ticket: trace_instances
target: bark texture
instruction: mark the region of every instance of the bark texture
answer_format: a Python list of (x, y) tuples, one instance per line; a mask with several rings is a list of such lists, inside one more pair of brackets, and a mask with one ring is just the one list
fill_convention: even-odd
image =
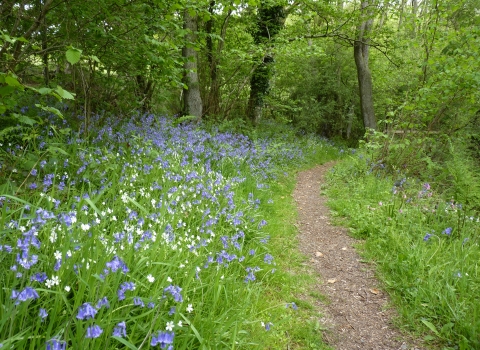
[(374, 110), (373, 99), (373, 87), (372, 76), (369, 67), (369, 40), (368, 36), (370, 32), (373, 22), (373, 17), (371, 13), (371, 7), (373, 7), (369, 0), (363, 0), (361, 4), (361, 22), (357, 29), (357, 36), (354, 45), (354, 56), (357, 70), (357, 74), (359, 86), (359, 92), (362, 118), (363, 118), (365, 128), (372, 129), (377, 129), (377, 124)]
[(207, 34), (206, 41), (206, 45), (207, 57), (209, 68), (210, 88), (207, 94), (205, 103), (204, 114), (210, 116), (219, 116), (221, 113), (221, 108), (220, 104), (221, 100), (220, 95), (220, 88), (221, 86), (218, 72), (219, 58), (224, 46), (225, 38), (229, 20), (233, 10), (228, 10), (222, 24), (220, 34), (221, 40), (218, 40), (216, 49), (212, 37), (214, 33), (215, 22), (214, 24), (216, 1), (210, 1), (209, 8), (209, 12), (211, 15), (210, 19), (206, 22), (205, 29)]
[(250, 94), (246, 113), (248, 118), (255, 124), (261, 119), (263, 104), (264, 106), (264, 97), (268, 92), (271, 73), (271, 66), (274, 61), (273, 56), (268, 53), (268, 46), (273, 44), (274, 38), (283, 27), (286, 15), (283, 6), (278, 5), (270, 6), (263, 0), (258, 11), (257, 27), (254, 35), (254, 40), (257, 45), (266, 45), (267, 52), (261, 59), (260, 63), (254, 70), (250, 83)]
[(184, 28), (188, 31), (187, 36), (187, 44), (183, 47), (182, 54), (185, 60), (184, 67), (185, 73), (183, 81), (187, 88), (183, 90), (184, 112), (185, 115), (189, 115), (201, 118), (203, 111), (203, 106), (200, 92), (198, 75), (197, 70), (197, 65), (198, 57), (197, 52), (192, 45), (195, 41), (196, 34), (198, 27), (198, 21), (197, 16), (192, 16), (187, 9), (184, 13)]

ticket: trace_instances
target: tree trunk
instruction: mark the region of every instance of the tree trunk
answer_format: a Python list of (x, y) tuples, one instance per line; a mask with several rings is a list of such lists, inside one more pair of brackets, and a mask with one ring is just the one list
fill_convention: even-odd
[(371, 73), (368, 65), (369, 57), (369, 41), (368, 37), (373, 21), (372, 11), (369, 8), (369, 0), (363, 0), (361, 4), (361, 22), (357, 29), (357, 37), (354, 43), (354, 56), (357, 70), (357, 74), (359, 86), (359, 91), (361, 112), (364, 122), (365, 129), (377, 129), (377, 124), (374, 112), (373, 97), (373, 85)]
[(417, 18), (418, 8), (418, 4), (417, 0), (412, 0), (412, 36), (414, 37), (417, 31)]
[(404, 17), (405, 6), (406, 0), (401, 0), (401, 2), (399, 10), (399, 17), (398, 26), (397, 30), (400, 31), (401, 27), (402, 28)]
[(44, 16), (43, 20), (43, 24), (41, 29), (42, 41), (42, 46), (43, 56), (42, 54), (43, 65), (44, 83), (47, 88), (49, 85), (49, 75), (50, 77), (49, 68), (49, 58), (47, 36), (47, 28), (46, 19)]
[(220, 34), (221, 40), (218, 41), (216, 50), (214, 50), (214, 43), (211, 35), (214, 31), (215, 1), (210, 1), (209, 7), (209, 11), (211, 15), (210, 19), (206, 22), (206, 30), (207, 36), (206, 40), (207, 58), (209, 66), (210, 84), (210, 89), (208, 92), (206, 103), (205, 114), (216, 116), (220, 115), (220, 82), (218, 78), (218, 65), (219, 57), (223, 49), (225, 40), (227, 27), (232, 10), (228, 10), (227, 14), (223, 22)]
[(385, 0), (382, 5), (380, 18), (378, 22), (378, 28), (382, 28), (385, 22), (388, 15), (390, 4), (389, 0)]
[(199, 82), (197, 68), (197, 53), (192, 44), (195, 42), (198, 23), (197, 22), (197, 16), (191, 16), (188, 10), (184, 10), (184, 27), (187, 31), (186, 37), (187, 41), (182, 50), (182, 55), (185, 61), (184, 66), (185, 71), (183, 81), (186, 86), (183, 91), (184, 110), (184, 114), (194, 116), (198, 118), (201, 118), (203, 111), (203, 106), (199, 86)]
[(138, 98), (141, 105), (141, 108), (143, 115), (151, 110), (151, 104), (153, 96), (154, 90), (154, 84), (153, 80), (147, 78), (140, 74), (136, 76), (136, 81), (138, 89), (136, 92)]
[(256, 125), (260, 120), (262, 115), (262, 111), (264, 102), (264, 97), (267, 93), (269, 88), (270, 72), (270, 66), (273, 61), (273, 56), (268, 55), (263, 58), (262, 62), (254, 71), (250, 83), (250, 94), (249, 98), (247, 111), (247, 115), (252, 122)]
[[(254, 123), (258, 123), (261, 118), (264, 101), (264, 96), (268, 93), (271, 70), (271, 66), (274, 61), (273, 56), (267, 53), (262, 59), (261, 63), (255, 68), (250, 83), (250, 95), (246, 113), (248, 118)], [(270, 6), (266, 5), (262, 0), (258, 13), (257, 27), (254, 36), (254, 40), (257, 45), (265, 44), (270, 45), (276, 35), (283, 27), (285, 19), (285, 12), (283, 6), (278, 5)]]

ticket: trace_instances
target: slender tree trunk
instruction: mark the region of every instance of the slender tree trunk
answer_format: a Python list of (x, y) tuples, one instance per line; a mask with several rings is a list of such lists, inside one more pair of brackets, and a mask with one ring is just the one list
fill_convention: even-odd
[(417, 21), (418, 5), (418, 1), (416, 0), (412, 0), (412, 36), (416, 36), (415, 35), (417, 31)]
[(378, 22), (378, 28), (382, 28), (388, 15), (388, 13), (390, 5), (390, 1), (388, 0), (384, 0), (383, 3), (381, 10), (381, 14), (380, 18)]
[(369, 61), (369, 40), (368, 36), (372, 27), (373, 19), (372, 13), (369, 0), (363, 0), (361, 4), (361, 22), (357, 29), (357, 37), (354, 43), (354, 56), (356, 65), (359, 89), (361, 112), (364, 122), (365, 129), (377, 129), (377, 124), (374, 111), (373, 98), (373, 85), (371, 73), (368, 65)]
[(43, 53), (42, 58), (44, 67), (43, 68), (44, 79), (44, 83), (48, 88), (49, 82), (49, 58), (47, 37), (47, 28), (46, 19), (44, 16), (43, 21), (43, 23), (41, 31), (42, 39), (42, 47)]
[(397, 30), (400, 31), (401, 27), (402, 28), (404, 17), (405, 6), (406, 0), (401, 0), (401, 2), (399, 10), (399, 19), (398, 26)]
[(184, 10), (184, 27), (187, 31), (187, 42), (182, 51), (182, 54), (185, 60), (184, 67), (185, 72), (183, 81), (187, 88), (183, 90), (184, 110), (184, 114), (201, 118), (203, 111), (203, 106), (199, 86), (199, 82), (197, 68), (197, 51), (191, 46), (195, 41), (198, 28), (198, 20), (197, 16), (191, 16), (188, 10)]

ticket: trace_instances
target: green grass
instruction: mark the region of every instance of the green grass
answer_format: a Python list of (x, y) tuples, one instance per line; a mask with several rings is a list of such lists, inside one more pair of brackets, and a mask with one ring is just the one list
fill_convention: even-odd
[[(281, 308), (289, 310), (286, 315), (281, 309), (272, 309), (272, 316), (277, 313), (275, 317), (279, 323), (274, 325), (279, 333), (284, 335), (265, 348), (276, 349), (284, 348), (297, 349), (330, 349), (322, 341), (322, 329), (319, 321), (321, 317), (313, 305), (318, 300), (325, 300), (321, 294), (314, 292), (315, 276), (305, 265), (306, 257), (299, 253), (297, 237), (298, 231), (295, 225), (297, 210), (292, 195), (295, 184), (295, 171), (287, 174), (282, 180), (272, 184), (272, 190), (274, 194), (274, 204), (266, 214), (270, 219), (268, 231), (272, 234), (272, 254), (278, 257), (277, 262), (277, 278), (273, 280), (267, 292), (271, 298), (270, 302), (276, 300)], [(290, 305), (287, 309), (286, 301), (294, 302), (298, 309), (294, 310)]]
[(480, 272), (477, 265), (480, 260), (479, 237), (479, 213), (466, 209), (459, 203), (444, 198), (435, 188), (434, 183), (426, 184), (411, 178), (403, 178), (400, 173), (393, 177), (385, 173), (381, 166), (372, 165), (362, 154), (353, 154), (334, 168), (328, 177), (329, 206), (342, 223), (348, 225), (354, 236), (365, 240), (363, 251), (365, 258), (375, 263), (378, 273), (400, 314), (398, 325), (422, 337), (433, 346), (448, 349), (480, 349), (480, 304), (477, 299), (480, 294)]

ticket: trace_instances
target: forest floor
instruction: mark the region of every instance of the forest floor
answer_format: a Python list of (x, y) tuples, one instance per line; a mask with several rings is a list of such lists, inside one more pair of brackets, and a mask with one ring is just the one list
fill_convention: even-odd
[(335, 226), (330, 223), (330, 212), (326, 204), (327, 198), (321, 192), (321, 186), (324, 181), (324, 175), (334, 164), (328, 163), (299, 173), (294, 195), (298, 210), (299, 248), (308, 258), (307, 262), (317, 275), (316, 291), (326, 297), (326, 300), (319, 300), (316, 306), (323, 317), (320, 321), (326, 330), (323, 337), (327, 344), (338, 350), (352, 350), (356, 349), (369, 350), (420, 350), (419, 345), (395, 327), (391, 321), (396, 316), (395, 310), (390, 305), (388, 296), (381, 288), (372, 266), (361, 259), (354, 246), (361, 243), (349, 236), (346, 228)]

